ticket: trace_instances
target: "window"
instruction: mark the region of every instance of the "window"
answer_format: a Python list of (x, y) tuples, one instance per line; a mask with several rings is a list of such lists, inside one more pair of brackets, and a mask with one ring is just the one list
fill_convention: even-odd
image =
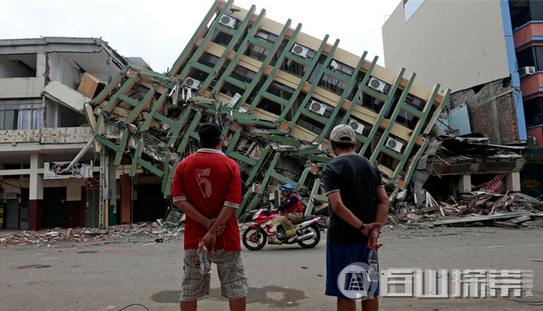
[(267, 91), (272, 94), (280, 97), (286, 100), (290, 100), (295, 90), (281, 83), (277, 82), (272, 82)]
[(225, 94), (229, 96), (230, 97), (232, 97), (237, 93), (241, 95), (243, 95), (243, 94), (245, 90), (242, 88), (236, 86), (227, 82), (225, 82), (220, 90), (220, 92)]
[(324, 74), (318, 84), (318, 86), (319, 86), (331, 92), (340, 96), (343, 94), (347, 85), (345, 82), (336, 79), (331, 76)]
[(543, 97), (538, 97), (524, 102), (524, 110), (526, 122), (526, 127), (531, 127), (541, 125), (543, 124)]
[(381, 110), (385, 102), (377, 98), (375, 98), (363, 92), (361, 96), (357, 100), (356, 104), (378, 113), (380, 113)]
[(520, 69), (527, 66), (535, 66), (536, 71), (543, 71), (543, 46), (533, 46), (535, 47), (530, 47), (523, 50), (517, 53), (517, 58), (519, 70)]
[(203, 54), (197, 62), (212, 68), (216, 65), (220, 58), (210, 53), (203, 53)]
[(531, 21), (536, 20), (543, 20), (543, 1), (530, 1), (522, 0), (515, 3), (516, 4), (511, 5), (510, 9), (512, 22), (512, 26), (513, 30), (522, 26)]
[(208, 73), (197, 69), (192, 69), (189, 74), (188, 76), (201, 82), (205, 81), (209, 75)]
[(270, 51), (260, 46), (252, 44), (249, 44), (244, 54), (245, 55), (260, 61), (260, 62), (264, 62), (264, 61), (267, 57)]
[(354, 68), (336, 60), (332, 60), (330, 63), (329, 68), (330, 69), (338, 73), (350, 78), (352, 75), (354, 71)]
[(10, 100), (0, 101), (0, 130), (12, 130), (35, 129), (39, 129), (44, 127), (43, 105), (41, 99), (29, 100)]
[(36, 70), (37, 54), (5, 54), (0, 56), (0, 78), (11, 78), (32, 77), (36, 77)]
[(306, 72), (308, 68), (308, 66), (300, 64), (289, 58), (285, 58), (280, 68), (282, 70), (297, 77), (302, 78)]
[(259, 39), (260, 40), (266, 42), (270, 44), (274, 44), (277, 42), (278, 38), (278, 36), (267, 31), (261, 29), (256, 33), (255, 38)]
[(244, 67), (237, 65), (231, 73), (230, 76), (240, 81), (251, 83), (253, 80), (256, 75), (256, 73)]
[(257, 106), (259, 108), (267, 111), (274, 114), (279, 115), (281, 114), (283, 110), (283, 106), (271, 100), (264, 97), (261, 97), (261, 101), (260, 102)]
[(352, 102), (356, 93), (358, 92), (360, 86), (365, 75), (365, 73), (359, 71), (356, 76), (355, 81), (352, 85), (348, 95), (347, 99)]
[(213, 42), (226, 47), (229, 44), (233, 37), (232, 35), (228, 34), (218, 30), (216, 30), (211, 40)]
[(304, 115), (300, 115), (299, 119), (297, 120), (296, 124), (302, 127), (307, 129), (312, 132), (318, 135), (320, 135), (324, 129), (325, 125), (311, 118)]
[(415, 13), (422, 5), (425, 1), (426, 0), (402, 0), (404, 1), (404, 5), (405, 21), (407, 22)]

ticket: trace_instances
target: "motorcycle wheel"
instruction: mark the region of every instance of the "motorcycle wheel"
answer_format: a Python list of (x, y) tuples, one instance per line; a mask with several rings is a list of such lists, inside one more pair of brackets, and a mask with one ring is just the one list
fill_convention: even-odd
[(255, 251), (259, 250), (263, 248), (267, 242), (267, 234), (264, 232), (259, 228), (258, 229), (252, 228), (247, 228), (244, 232), (242, 236), (242, 241), (245, 247), (251, 251)]
[(305, 248), (312, 248), (316, 246), (320, 241), (321, 236), (319, 228), (315, 225), (312, 225), (303, 229), (302, 230), (302, 235), (304, 235), (310, 233), (314, 233), (314, 237), (310, 239), (305, 240), (296, 242), (302, 247)]

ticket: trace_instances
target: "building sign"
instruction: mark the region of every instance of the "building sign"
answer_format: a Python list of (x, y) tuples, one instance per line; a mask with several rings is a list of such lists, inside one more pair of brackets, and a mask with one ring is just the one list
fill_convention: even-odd
[(86, 179), (92, 176), (92, 161), (87, 162), (78, 162), (73, 165), (70, 169), (68, 169), (70, 162), (44, 162), (44, 179), (55, 179), (78, 178), (82, 178)]
[(8, 193), (4, 193), (4, 199), (18, 199), (19, 197), (19, 193), (15, 192), (10, 192)]
[(503, 174), (499, 174), (488, 183), (480, 189), (480, 191), (488, 193), (499, 194), (501, 189), (502, 181)]

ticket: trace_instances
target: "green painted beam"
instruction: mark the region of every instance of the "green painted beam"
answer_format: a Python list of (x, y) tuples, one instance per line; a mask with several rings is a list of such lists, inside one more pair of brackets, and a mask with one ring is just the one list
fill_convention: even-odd
[(144, 168), (148, 170), (152, 173), (158, 176), (158, 177), (162, 177), (164, 174), (164, 172), (160, 170), (148, 162), (144, 160), (141, 158), (140, 157), (137, 161), (138, 164), (140, 165)]
[(239, 48), (237, 52), (232, 60), (225, 70), (223, 74), (219, 79), (216, 84), (213, 88), (211, 92), (213, 94), (217, 92), (223, 84), (225, 80), (237, 86), (246, 89), (250, 87), (252, 91), (252, 86), (254, 86), (254, 83), (252, 83), (247, 86), (246, 83), (240, 81), (229, 76), (235, 67), (238, 63), (239, 58), (243, 53), (246, 49), (249, 43), (255, 34), (258, 29), (255, 25), (259, 25), (264, 17), (265, 15), (265, 10), (262, 10), (257, 19), (253, 26), (249, 29), (247, 35), (244, 39)]
[(108, 104), (102, 109), (109, 112), (110, 112), (114, 109), (120, 100), (119, 96), (131, 89), (136, 82), (139, 81), (139, 74), (138, 72), (134, 72), (127, 81), (123, 83), (120, 89), (109, 99)]
[(298, 147), (301, 145), (300, 141), (296, 139), (279, 136), (273, 135), (268, 139), (271, 141), (275, 141), (288, 145)]
[(131, 169), (130, 170), (129, 174), (131, 177), (135, 176), (137, 170), (138, 162), (139, 159), (141, 155), (143, 148), (143, 140), (139, 140), (137, 145), (136, 148), (132, 161)]
[(169, 182), (169, 175), (170, 169), (169, 171), (170, 166), (169, 164), (170, 158), (170, 154), (166, 154), (166, 159), (165, 157), (164, 165), (163, 178), (161, 188), (164, 194), (169, 192), (164, 192), (167, 186), (166, 184)]
[(314, 212), (314, 205), (315, 207), (314, 199), (314, 195), (319, 193), (320, 185), (321, 181), (320, 179), (316, 179), (313, 185), (307, 207), (306, 208), (305, 215), (312, 215)]
[(213, 4), (208, 12), (204, 18), (191, 38), (189, 42), (185, 47), (183, 51), (174, 63), (168, 74), (168, 75), (172, 76), (177, 74), (181, 67), (184, 58), (191, 53), (194, 43), (202, 32), (207, 28), (207, 25), (211, 20), (214, 17), (215, 13), (218, 9), (219, 3), (220, 5), (220, 0), (216, 0)]
[(123, 94), (119, 94), (118, 99), (126, 102), (132, 105), (132, 106), (136, 106), (140, 103), (138, 101), (127, 96)]
[[(161, 116), (161, 115), (157, 113), (160, 109), (161, 110), (163, 105), (165, 101), (168, 96), (167, 92), (165, 91), (159, 98), (158, 100), (149, 114), (147, 118), (142, 125), (141, 128), (142, 131), (146, 131), (149, 127), (153, 118), (156, 118), (160, 120), (160, 119), (156, 117)], [(170, 122), (171, 122), (175, 125), (177, 124), (170, 119), (165, 117), (163, 118), (168, 120), (169, 121), (162, 120), (162, 122), (166, 122), (167, 124), (172, 125)], [(128, 119), (124, 122), (126, 123), (130, 118), (126, 118)], [(143, 102), (145, 101), (145, 97), (142, 101)]]
[[(172, 127), (176, 128), (178, 125), (178, 123), (174, 121), (174, 120), (160, 114), (160, 113), (156, 113), (152, 116), (159, 121), (167, 124)], [(147, 119), (150, 119), (150, 115), (149, 118)], [(145, 125), (148, 126), (150, 125)]]
[(237, 131), (233, 134), (233, 136), (225, 153), (228, 157), (231, 154), (234, 148), (237, 144), (242, 131), (242, 127), (239, 127)]
[[(406, 71), (403, 67), (399, 74), (396, 82), (394, 87), (389, 90), (390, 94), (386, 100), (385, 103), (381, 109), (375, 122), (374, 126), (372, 126), (371, 130), (368, 136), (370, 142), (373, 139), (379, 129), (379, 126), (384, 118), (389, 106), (392, 104), (393, 96), (400, 82), (404, 72)], [(363, 90), (368, 90), (369, 88), (365, 85), (370, 76), (372, 68), (375, 66), (378, 57), (376, 56), (373, 61), (371, 66), (364, 78), (360, 88)], [(370, 146), (370, 144), (364, 144), (360, 150), (359, 154), (364, 155), (366, 151)], [(375, 150), (372, 154), (376, 154)]]
[(248, 188), (256, 176), (257, 173), (259, 173), (260, 169), (265, 161), (266, 161), (267, 157), (268, 154), (271, 149), (271, 147), (267, 146), (263, 151), (260, 157), (257, 162), (254, 166), (245, 184)]
[(120, 71), (112, 80), (111, 82), (107, 84), (104, 88), (91, 102), (93, 104), (101, 103), (122, 81), (126, 72), (124, 71), (130, 67), (125, 67), (125, 70)]
[(179, 135), (182, 129), (185, 125), (187, 121), (191, 114), (192, 110), (190, 107), (187, 107), (184, 112), (179, 122), (175, 127), (175, 129), (172, 133), (172, 136), (166, 145), (172, 149), (175, 144), (175, 142), (179, 139)]
[[(147, 106), (153, 97), (156, 91), (155, 89), (150, 89), (144, 97), (136, 106), (125, 120), (125, 124), (128, 124), (134, 122), (134, 121), (141, 113)], [(150, 116), (149, 120), (153, 119)]]
[[(262, 95), (268, 88), (273, 81), (277, 71), (279, 70), (280, 65), (277, 65), (282, 63), (286, 56), (289, 52), (293, 45), (296, 37), (301, 29), (301, 24), (298, 24), (297, 28), (294, 31), (292, 36), (282, 52), (281, 53), (276, 62), (276, 64), (272, 69), (272, 71), (253, 100), (248, 109), (250, 113), (256, 106), (260, 100), (260, 98)], [(273, 56), (271, 52), (270, 53), (263, 64), (261, 68), (265, 68)], [(262, 71), (259, 71), (253, 80), (253, 83), (257, 83), (259, 81)], [(246, 99), (245, 93), (241, 99)], [(277, 48), (278, 47), (279, 39), (276, 43)], [(287, 31), (283, 28), (283, 32)], [(290, 107), (286, 107), (286, 109), (290, 109)], [(282, 33), (284, 38), (285, 33)], [(290, 25), (290, 19), (288, 23)], [(246, 95), (249, 96), (249, 94)]]
[(116, 156), (114, 160), (114, 165), (116, 166), (120, 165), (122, 159), (125, 151), (128, 140), (129, 134), (129, 132), (126, 128), (121, 135), (120, 143), (116, 152)]
[(178, 153), (183, 153), (191, 137), (195, 137), (191, 135), (197, 135), (195, 131), (202, 117), (202, 113), (201, 112), (197, 112), (188, 128), (177, 150)]
[[(390, 120), (388, 127), (384, 130), (380, 139), (375, 149), (370, 158), (370, 162), (374, 163), (379, 155), (385, 147), (384, 146), (387, 139), (394, 125), (395, 121), (401, 110), (401, 106), (405, 99), (413, 82), (414, 82), (415, 74), (412, 74), (402, 94), (398, 100), (398, 104), (394, 110), (392, 115), (389, 120)], [(380, 116), (384, 115), (389, 105), (390, 107), (392, 96), (387, 101), (388, 106), (382, 108)], [(398, 76), (396, 83), (398, 86), (402, 78), (404, 70), (406, 69), (402, 68), (401, 72)], [(402, 155), (399, 157), (400, 161), (405, 161), (408, 155)], [(395, 90), (394, 89), (390, 91), (390, 96), (394, 94)]]
[(258, 194), (263, 194), (263, 192), (267, 185), (271, 176), (272, 171), (273, 172), (276, 165), (280, 157), (280, 153), (275, 153), (275, 154), (270, 164), (263, 180), (258, 191)]
[(241, 161), (249, 164), (252, 166), (256, 165), (257, 161), (257, 160), (251, 158), (240, 154), (235, 152), (231, 152), (228, 156), (236, 160), (240, 160)]
[(236, 209), (236, 218), (238, 218), (245, 213), (246, 210), (248, 205), (247, 202), (249, 202), (249, 199), (252, 197), (253, 193), (251, 190), (248, 190), (245, 195), (244, 195), (242, 200), (238, 209)]
[(104, 136), (97, 135), (96, 138), (97, 141), (103, 144), (109, 148), (115, 151), (117, 151), (119, 146), (109, 140), (103, 137)]

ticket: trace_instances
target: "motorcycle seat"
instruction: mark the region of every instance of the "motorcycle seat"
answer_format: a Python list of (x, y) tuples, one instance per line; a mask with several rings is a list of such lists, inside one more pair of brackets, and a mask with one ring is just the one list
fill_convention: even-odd
[(313, 215), (304, 215), (301, 220), (293, 224), (298, 224), (311, 219), (315, 218), (315, 216)]

